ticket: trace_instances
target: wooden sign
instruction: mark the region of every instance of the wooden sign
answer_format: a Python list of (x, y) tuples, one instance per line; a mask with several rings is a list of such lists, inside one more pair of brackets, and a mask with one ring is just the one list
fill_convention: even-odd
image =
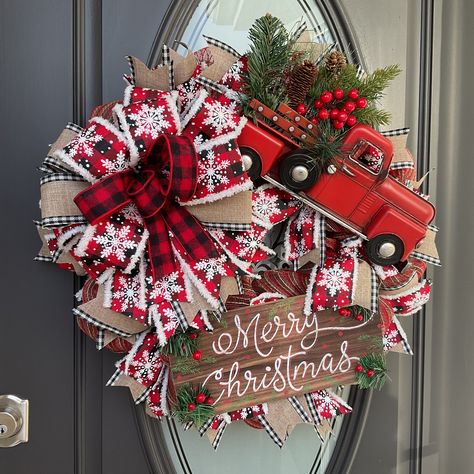
[(199, 338), (199, 346), (203, 359), (192, 373), (181, 373), (173, 368), (173, 357), (170, 361), (173, 385), (176, 392), (184, 384), (205, 384), (215, 401), (215, 414), (222, 413), (282, 398), (286, 398), (341, 384), (353, 383), (356, 379), (355, 370), (359, 357), (368, 353), (382, 351), (382, 338), (379, 315), (375, 315), (367, 322), (340, 316), (337, 311), (322, 311), (306, 317), (303, 313), (304, 295), (255, 306), (250, 306), (227, 312), (222, 317), (221, 325), (211, 333), (202, 334)]

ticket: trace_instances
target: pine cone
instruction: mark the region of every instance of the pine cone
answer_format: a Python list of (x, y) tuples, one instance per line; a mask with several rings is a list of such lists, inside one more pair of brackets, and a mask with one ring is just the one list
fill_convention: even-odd
[(309, 90), (317, 76), (318, 72), (317, 66), (310, 61), (304, 61), (303, 63), (295, 66), (290, 73), (287, 89), (290, 107), (295, 108), (298, 104), (303, 103)]
[(337, 51), (333, 51), (325, 57), (324, 63), (327, 71), (335, 75), (339, 74), (346, 64), (347, 62), (346, 57), (343, 52)]

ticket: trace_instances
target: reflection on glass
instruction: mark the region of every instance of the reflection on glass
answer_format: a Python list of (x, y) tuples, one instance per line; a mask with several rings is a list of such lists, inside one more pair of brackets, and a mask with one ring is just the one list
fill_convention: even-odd
[[(330, 459), (343, 418), (339, 417), (331, 422), (332, 436), (327, 435), (325, 444), (321, 443), (312, 425), (297, 424), (281, 450), (276, 447), (263, 429), (254, 429), (243, 423), (233, 423), (227, 428), (216, 453), (206, 438), (200, 439), (195, 430), (183, 431), (182, 427), (170, 423), (170, 430), (164, 430), (169, 450), (178, 470), (180, 465), (189, 466), (182, 469), (186, 472), (213, 474), (252, 473), (291, 474), (324, 472)], [(302, 0), (295, 1), (285, 0), (202, 0), (197, 2), (193, 13), (182, 30), (184, 32), (178, 40), (187, 45), (190, 51), (194, 51), (207, 45), (202, 35), (220, 39), (243, 54), (248, 48), (248, 30), (257, 18), (269, 12), (282, 20), (289, 31), (293, 30), (302, 20), (306, 21), (309, 31), (306, 40), (318, 43), (332, 44), (334, 40), (321, 13), (315, 3)], [(342, 398), (347, 399), (350, 387), (336, 391)], [(183, 54), (187, 51), (180, 45), (179, 53)]]
[(320, 43), (332, 43), (334, 40), (320, 11), (313, 3), (302, 0), (295, 1), (281, 0), (204, 0), (196, 3), (196, 8), (186, 27), (181, 39), (191, 50), (196, 50), (206, 45), (203, 35), (220, 39), (236, 49), (242, 53), (246, 51), (248, 44), (247, 32), (250, 27), (255, 20), (269, 12), (273, 15), (279, 17), (290, 32), (302, 20), (306, 21), (310, 35), (309, 40)]

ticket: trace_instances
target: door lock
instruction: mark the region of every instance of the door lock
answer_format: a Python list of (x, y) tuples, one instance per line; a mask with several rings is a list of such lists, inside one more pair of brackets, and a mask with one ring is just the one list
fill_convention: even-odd
[(28, 441), (28, 426), (29, 404), (28, 400), (24, 400), (14, 395), (0, 395), (0, 447), (12, 447)]

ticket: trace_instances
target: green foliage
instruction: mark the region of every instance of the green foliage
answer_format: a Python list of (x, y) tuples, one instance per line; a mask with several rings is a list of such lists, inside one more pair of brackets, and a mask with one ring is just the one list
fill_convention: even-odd
[(351, 317), (355, 318), (360, 313), (363, 317), (363, 321), (366, 322), (372, 318), (373, 312), (368, 309), (358, 305), (354, 305), (347, 308), (351, 311)]
[(379, 100), (383, 95), (384, 91), (395, 78), (402, 72), (398, 65), (391, 65), (384, 68), (377, 69), (371, 74), (369, 74), (362, 78), (358, 87), (361, 96), (366, 98), (369, 102)]
[(284, 76), (290, 62), (294, 42), (281, 21), (275, 17), (268, 14), (256, 20), (249, 31), (250, 48), (247, 53), (248, 63), (248, 70), (245, 75), (246, 86), (245, 91), (247, 97), (244, 102), (256, 98), (275, 110), (279, 103), (286, 101), (286, 88), (284, 84)]
[[(196, 398), (199, 393), (204, 393), (208, 397), (211, 395), (208, 389), (201, 385), (196, 388), (190, 384), (186, 384), (179, 389), (176, 395), (176, 403), (171, 412), (180, 422), (184, 424), (192, 421), (198, 428), (214, 415), (214, 410), (213, 406), (205, 403), (198, 404)], [(191, 403), (195, 404), (195, 408), (193, 411), (189, 411), (188, 405)]]
[[(359, 362), (364, 369), (361, 373), (357, 373), (357, 382), (360, 388), (367, 389), (376, 389), (380, 390), (383, 386), (387, 378), (387, 370), (385, 357), (383, 353), (370, 353), (360, 357)], [(368, 377), (366, 373), (368, 369), (373, 370), (374, 374), (372, 377)]]
[[(177, 330), (170, 338), (167, 343), (162, 349), (162, 354), (169, 355), (185, 357), (191, 356), (197, 348), (199, 339), (199, 335), (200, 331), (191, 328), (185, 331)], [(191, 334), (198, 334), (193, 340)]]
[(203, 356), (200, 360), (196, 360), (191, 357), (176, 357), (173, 361), (171, 371), (186, 375), (188, 374), (197, 373), (202, 362), (208, 363), (212, 363), (217, 362), (215, 358), (208, 356)]

